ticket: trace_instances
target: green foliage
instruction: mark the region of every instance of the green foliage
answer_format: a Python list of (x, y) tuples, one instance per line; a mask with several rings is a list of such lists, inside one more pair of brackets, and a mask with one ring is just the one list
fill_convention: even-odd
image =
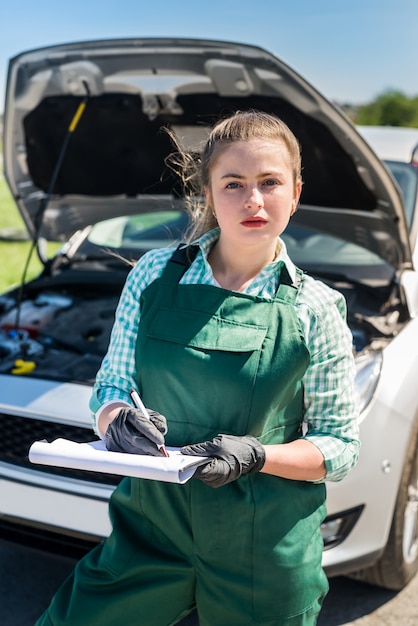
[[(16, 235), (23, 236), (26, 230), (19, 212), (1, 173), (0, 176), (0, 294), (9, 288), (20, 283), (31, 244), (30, 241), (20, 241), (16, 240)], [(42, 270), (42, 265), (38, 259), (35, 252), (30, 261), (27, 279), (33, 278)]]
[(25, 229), (22, 219), (2, 173), (0, 173), (0, 232), (5, 228)]
[(418, 96), (410, 98), (398, 91), (388, 90), (380, 95), (371, 103), (358, 107), (357, 111), (354, 117), (355, 123), (361, 125), (375, 125), (409, 127), (418, 127)]

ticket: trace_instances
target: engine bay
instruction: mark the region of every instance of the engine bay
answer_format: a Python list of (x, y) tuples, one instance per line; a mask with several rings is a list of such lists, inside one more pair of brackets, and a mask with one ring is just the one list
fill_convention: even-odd
[[(114, 315), (127, 270), (119, 272), (101, 272), (88, 273), (80, 280), (81, 271), (70, 279), (65, 274), (33, 281), (26, 286), (20, 306), (17, 306), (19, 291), (14, 291), (0, 297), (0, 373), (86, 384), (92, 384), (106, 352), (114, 319)], [(348, 310), (348, 320), (353, 336), (353, 352), (358, 354), (370, 349), (380, 349), (395, 336), (408, 318), (406, 308), (403, 316), (398, 296), (392, 290), (355, 285), (348, 282), (324, 280), (331, 286), (342, 292), (346, 299)]]
[(107, 348), (114, 319), (114, 315), (123, 282), (118, 289), (111, 285), (108, 290), (84, 286), (72, 289), (67, 288), (59, 290), (41, 290), (31, 289), (29, 295), (17, 306), (15, 298), (7, 295), (0, 298), (0, 372), (17, 375), (28, 375), (32, 377), (89, 384), (93, 382)]

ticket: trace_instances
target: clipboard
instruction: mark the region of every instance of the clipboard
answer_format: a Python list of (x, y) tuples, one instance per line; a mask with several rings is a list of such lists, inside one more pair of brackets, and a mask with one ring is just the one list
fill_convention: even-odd
[(169, 457), (152, 456), (108, 451), (103, 440), (80, 443), (61, 438), (50, 442), (43, 440), (34, 442), (29, 449), (29, 461), (34, 464), (53, 466), (99, 472), (181, 484), (186, 483), (193, 475), (197, 467), (207, 462), (209, 457), (182, 455), (179, 448), (167, 448)]

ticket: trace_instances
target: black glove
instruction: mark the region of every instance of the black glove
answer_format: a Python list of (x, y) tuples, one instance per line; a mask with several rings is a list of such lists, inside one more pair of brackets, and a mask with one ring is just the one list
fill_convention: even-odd
[(243, 474), (259, 472), (265, 464), (265, 450), (255, 437), (249, 436), (236, 436), (220, 434), (211, 441), (188, 445), (181, 448), (181, 453), (187, 455), (208, 456), (214, 458), (206, 464), (198, 467), (195, 472), (194, 477), (198, 478), (212, 487), (219, 487), (235, 480)]
[(167, 427), (166, 418), (162, 415), (155, 411), (149, 411), (150, 421), (139, 409), (127, 407), (121, 409), (114, 420), (110, 424), (106, 430), (105, 441), (107, 449), (111, 451), (156, 456), (163, 456), (158, 447), (164, 444), (164, 436), (167, 432)]

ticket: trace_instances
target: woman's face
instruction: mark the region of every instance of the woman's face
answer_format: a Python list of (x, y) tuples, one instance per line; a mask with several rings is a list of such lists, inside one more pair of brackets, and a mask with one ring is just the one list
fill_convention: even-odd
[(301, 190), (301, 183), (294, 184), (294, 176), (287, 147), (282, 141), (253, 139), (247, 141), (237, 142), (225, 147), (216, 158), (211, 169), (210, 185), (206, 192), (206, 197), (217, 219), (221, 232), (221, 238), (232, 243), (259, 246), (271, 244), (275, 246), (277, 237), (283, 232), (296, 208)]

